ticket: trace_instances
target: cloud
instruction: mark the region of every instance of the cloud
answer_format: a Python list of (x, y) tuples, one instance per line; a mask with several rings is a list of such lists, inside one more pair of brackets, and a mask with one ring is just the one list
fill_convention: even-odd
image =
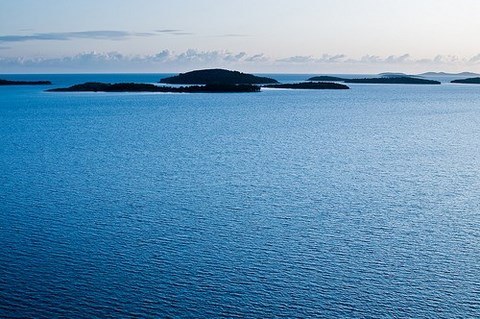
[(110, 40), (122, 40), (127, 39), (133, 37), (145, 37), (154, 36), (156, 33), (146, 32), (131, 32), (115, 30), (98, 30), (94, 31), (67, 32), (55, 33), (37, 33), (29, 35), (6, 35), (0, 36), (0, 42), (15, 42), (38, 41), (53, 41), (64, 41), (76, 39), (87, 39)]
[[(112, 40), (123, 40), (134, 37), (146, 37), (162, 35), (183, 36), (194, 35), (195, 33), (179, 29), (167, 29), (158, 29), (151, 32), (131, 32), (119, 30), (96, 30), (90, 31), (68, 32), (35, 33), (31, 34), (0, 35), (0, 42), (16, 42), (39, 41), (64, 41), (78, 39), (89, 39)], [(219, 35), (217, 37), (245, 37), (249, 35), (243, 34), (232, 33)], [(32, 31), (32, 29), (23, 29), (19, 31)]]
[(291, 57), (284, 58), (280, 59), (277, 59), (276, 62), (287, 63), (302, 63), (302, 64), (315, 62), (315, 59), (311, 56), (293, 56)]
[(380, 56), (370, 55), (365, 55), (360, 58), (360, 60), (350, 59), (347, 60), (347, 62), (352, 63), (358, 62), (363, 63), (377, 63), (382, 61), (382, 59)]
[(252, 63), (259, 62), (266, 62), (270, 59), (262, 53), (260, 54), (256, 54), (245, 59), (246, 62), (254, 62)]
[(310, 56), (294, 56), (275, 60), (278, 62), (285, 63), (308, 64), (334, 63), (339, 63), (344, 61), (346, 57), (346, 55), (342, 54), (338, 54), (332, 55), (328, 54), (324, 54), (318, 57)]
[(201, 51), (193, 49), (190, 49), (182, 53), (176, 54), (172, 54), (170, 57), (170, 61), (175, 62), (182, 64), (197, 64), (204, 65), (225, 64), (236, 63), (248, 58), (247, 53), (243, 52), (238, 53), (234, 53), (227, 51)]
[(247, 56), (247, 53), (243, 52), (241, 52), (237, 54), (231, 54), (229, 53), (224, 56), (225, 61), (234, 62), (240, 61)]
[(272, 57), (262, 53), (250, 54), (246, 52), (234, 52), (223, 50), (204, 51), (195, 49), (177, 52), (166, 49), (153, 54), (141, 55), (127, 55), (117, 52), (86, 52), (71, 56), (51, 58), (0, 57), (0, 69), (5, 72), (152, 72), (183, 72), (191, 69), (221, 67), (253, 72), (287, 72), (310, 73), (314, 72), (329, 73), (371, 73), (388, 71), (394, 69), (409, 72), (436, 70), (452, 71), (465, 69), (475, 71), (480, 64), (480, 53), (470, 58), (463, 58), (453, 55), (437, 55), (431, 58), (415, 58), (408, 54), (384, 56), (368, 55), (357, 58), (350, 58), (343, 54), (325, 54), (318, 56), (303, 56), (299, 55), (281, 58)]
[(158, 30), (155, 30), (155, 32), (162, 33), (167, 33), (182, 32), (182, 30), (174, 29), (162, 29)]
[(194, 33), (183, 31), (185, 30), (175, 29), (161, 29), (160, 30), (156, 30), (154, 31), (161, 34), (176, 35), (180, 35), (178, 36), (187, 35), (193, 35)]
[(469, 62), (473, 64), (476, 64), (480, 62), (480, 54), (478, 54), (474, 56), (469, 59)]
[(455, 55), (443, 55), (439, 54), (431, 58), (415, 58), (408, 54), (398, 55), (400, 56), (392, 55), (386, 57), (382, 57), (373, 55), (366, 55), (358, 59), (349, 59), (344, 62), (353, 63), (375, 64), (384, 65), (401, 65), (405, 66), (410, 65), (435, 65), (440, 66), (444, 65), (446, 66), (451, 65), (466, 64), (473, 63), (477, 59), (480, 63), (480, 54), (469, 59), (459, 57)]
[(328, 56), (330, 55), (325, 55), (325, 59), (326, 58), (328, 62), (342, 62), (340, 61), (346, 58), (346, 55), (342, 54), (336, 54), (338, 55)]
[(390, 64), (407, 63), (411, 57), (410, 54), (404, 54), (399, 56), (393, 55), (391, 55), (386, 57), (382, 57), (374, 55), (366, 55), (357, 60), (355, 59), (349, 59), (345, 62), (354, 63), (359, 63), (380, 64)]
[(147, 71), (151, 72), (158, 71), (174, 71), (192, 68), (211, 67), (235, 67), (248, 62), (264, 60), (267, 58), (262, 54), (251, 56), (245, 52), (215, 51), (203, 51), (192, 49), (181, 52), (176, 52), (168, 50), (163, 50), (151, 55), (125, 55), (118, 52), (98, 53), (100, 52), (86, 52), (71, 56), (55, 58), (25, 58), (21, 57), (11, 58), (0, 58), (0, 68), (12, 70), (20, 70), (24, 69), (35, 70), (54, 70), (71, 71), (82, 70), (82, 72), (129, 71)]
[(410, 54), (404, 54), (400, 56), (398, 56), (392, 55), (388, 56), (385, 60), (386, 63), (402, 63), (406, 61), (410, 58)]
[(235, 37), (233, 38), (238, 37), (247, 37), (250, 35), (245, 34), (229, 33), (227, 34), (218, 35), (218, 37)]
[(162, 61), (169, 60), (167, 59), (171, 56), (171, 52), (168, 50), (164, 50), (152, 56), (153, 60), (158, 61)]

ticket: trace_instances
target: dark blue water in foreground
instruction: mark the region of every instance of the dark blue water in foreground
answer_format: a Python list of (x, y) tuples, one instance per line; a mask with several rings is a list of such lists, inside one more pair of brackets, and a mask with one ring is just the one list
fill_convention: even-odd
[[(439, 86), (353, 85), (350, 91), (309, 91), (271, 90), (250, 94), (161, 94), (43, 93), (44, 87), (0, 87), (0, 318), (101, 318), (158, 318), (479, 318), (480, 310), (480, 86), (447, 84)], [(157, 82), (159, 75), (61, 75), (53, 76), (19, 76), (15, 78), (54, 80), (56, 87), (88, 80)]]

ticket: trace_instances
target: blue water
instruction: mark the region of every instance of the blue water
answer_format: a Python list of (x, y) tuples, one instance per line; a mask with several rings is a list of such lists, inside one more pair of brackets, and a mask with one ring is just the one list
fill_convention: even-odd
[[(266, 90), (250, 94), (135, 94), (109, 93), (45, 93), (42, 86), (0, 87), (0, 318), (431, 318), (480, 318), (480, 86), (444, 84), (440, 86), (358, 85), (347, 91)], [(0, 78), (51, 79), (56, 87), (87, 81), (157, 81), (161, 75), (76, 75), (4, 76)], [(297, 76), (279, 75), (284, 80), (302, 80)]]

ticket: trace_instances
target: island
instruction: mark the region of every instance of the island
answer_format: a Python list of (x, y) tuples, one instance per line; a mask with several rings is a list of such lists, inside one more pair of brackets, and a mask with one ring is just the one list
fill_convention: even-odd
[(260, 92), (260, 87), (255, 85), (245, 84), (235, 85), (237, 84), (210, 84), (199, 86), (198, 85), (192, 86), (171, 87), (167, 86), (160, 86), (152, 84), (136, 83), (116, 83), (86, 82), (86, 83), (74, 85), (66, 88), (57, 88), (46, 90), (48, 92), (149, 92), (172, 93), (230, 93), (253, 92)]
[(333, 90), (338, 90), (349, 89), (349, 87), (343, 84), (327, 82), (304, 82), (300, 83), (280, 84), (264, 85), (261, 87), (269, 88), (292, 89), (298, 89), (319, 90), (326, 90), (324, 89)]
[[(322, 76), (317, 76), (307, 79), (307, 81), (322, 82), (345, 82), (351, 79), (345, 78), (335, 76), (321, 75)], [(382, 78), (394, 78), (413, 77), (417, 77), (413, 75), (408, 75), (403, 73), (399, 73), (387, 72), (385, 73), (381, 73), (378, 75)]]
[(242, 73), (238, 71), (233, 71), (222, 69), (205, 69), (203, 70), (197, 70), (185, 73), (181, 73), (176, 76), (165, 78), (160, 80), (160, 83), (173, 84), (220, 84), (224, 85), (229, 84), (248, 84), (252, 85), (261, 84), (268, 84), (279, 83), (276, 80), (265, 77), (260, 77), (250, 74)]
[(428, 72), (420, 74), (420, 76), (431, 77), (437, 77), (439, 76), (444, 77), (442, 76), (448, 77), (452, 76), (461, 77), (473, 77), (480, 76), (480, 74), (471, 72), (452, 73), (440, 72)]
[(416, 77), (404, 76), (387, 74), (383, 73), (380, 78), (360, 78), (350, 79), (338, 77), (328, 76), (318, 76), (309, 78), (308, 81), (321, 82), (328, 81), (350, 83), (354, 83), (377, 84), (441, 84), (441, 82), (432, 80), (422, 79)]
[(380, 78), (374, 78), (352, 79), (347, 79), (343, 82), (348, 83), (354, 83), (375, 84), (410, 84), (433, 85), (438, 85), (442, 83), (438, 81), (422, 79), (409, 77), (382, 77)]
[(50, 85), (53, 84), (49, 81), (15, 81), (0, 79), (0, 86), (13, 85)]
[(419, 77), (419, 75), (411, 75), (403, 73), (395, 72), (386, 72), (378, 74), (380, 75), (378, 76), (382, 77), (386, 77), (390, 78), (395, 77)]
[(333, 76), (316, 76), (308, 79), (307, 80), (307, 81), (324, 82), (344, 82), (346, 78), (342, 78)]
[(466, 84), (480, 84), (480, 77), (476, 77), (472, 78), (462, 79), (452, 80), (451, 83)]

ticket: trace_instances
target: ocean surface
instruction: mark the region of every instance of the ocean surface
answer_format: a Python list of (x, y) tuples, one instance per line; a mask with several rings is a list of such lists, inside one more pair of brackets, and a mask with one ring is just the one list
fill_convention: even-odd
[[(480, 318), (480, 86), (445, 84), (439, 86), (354, 84), (346, 91), (319, 91), (266, 89), (259, 93), (210, 94), (46, 93), (47, 86), (0, 87), (0, 318)], [(89, 81), (130, 82), (157, 82), (164, 74), (81, 75), (3, 75), (4, 79), (51, 80), (58, 87)], [(284, 82), (303, 80), (306, 75), (271, 75)]]

